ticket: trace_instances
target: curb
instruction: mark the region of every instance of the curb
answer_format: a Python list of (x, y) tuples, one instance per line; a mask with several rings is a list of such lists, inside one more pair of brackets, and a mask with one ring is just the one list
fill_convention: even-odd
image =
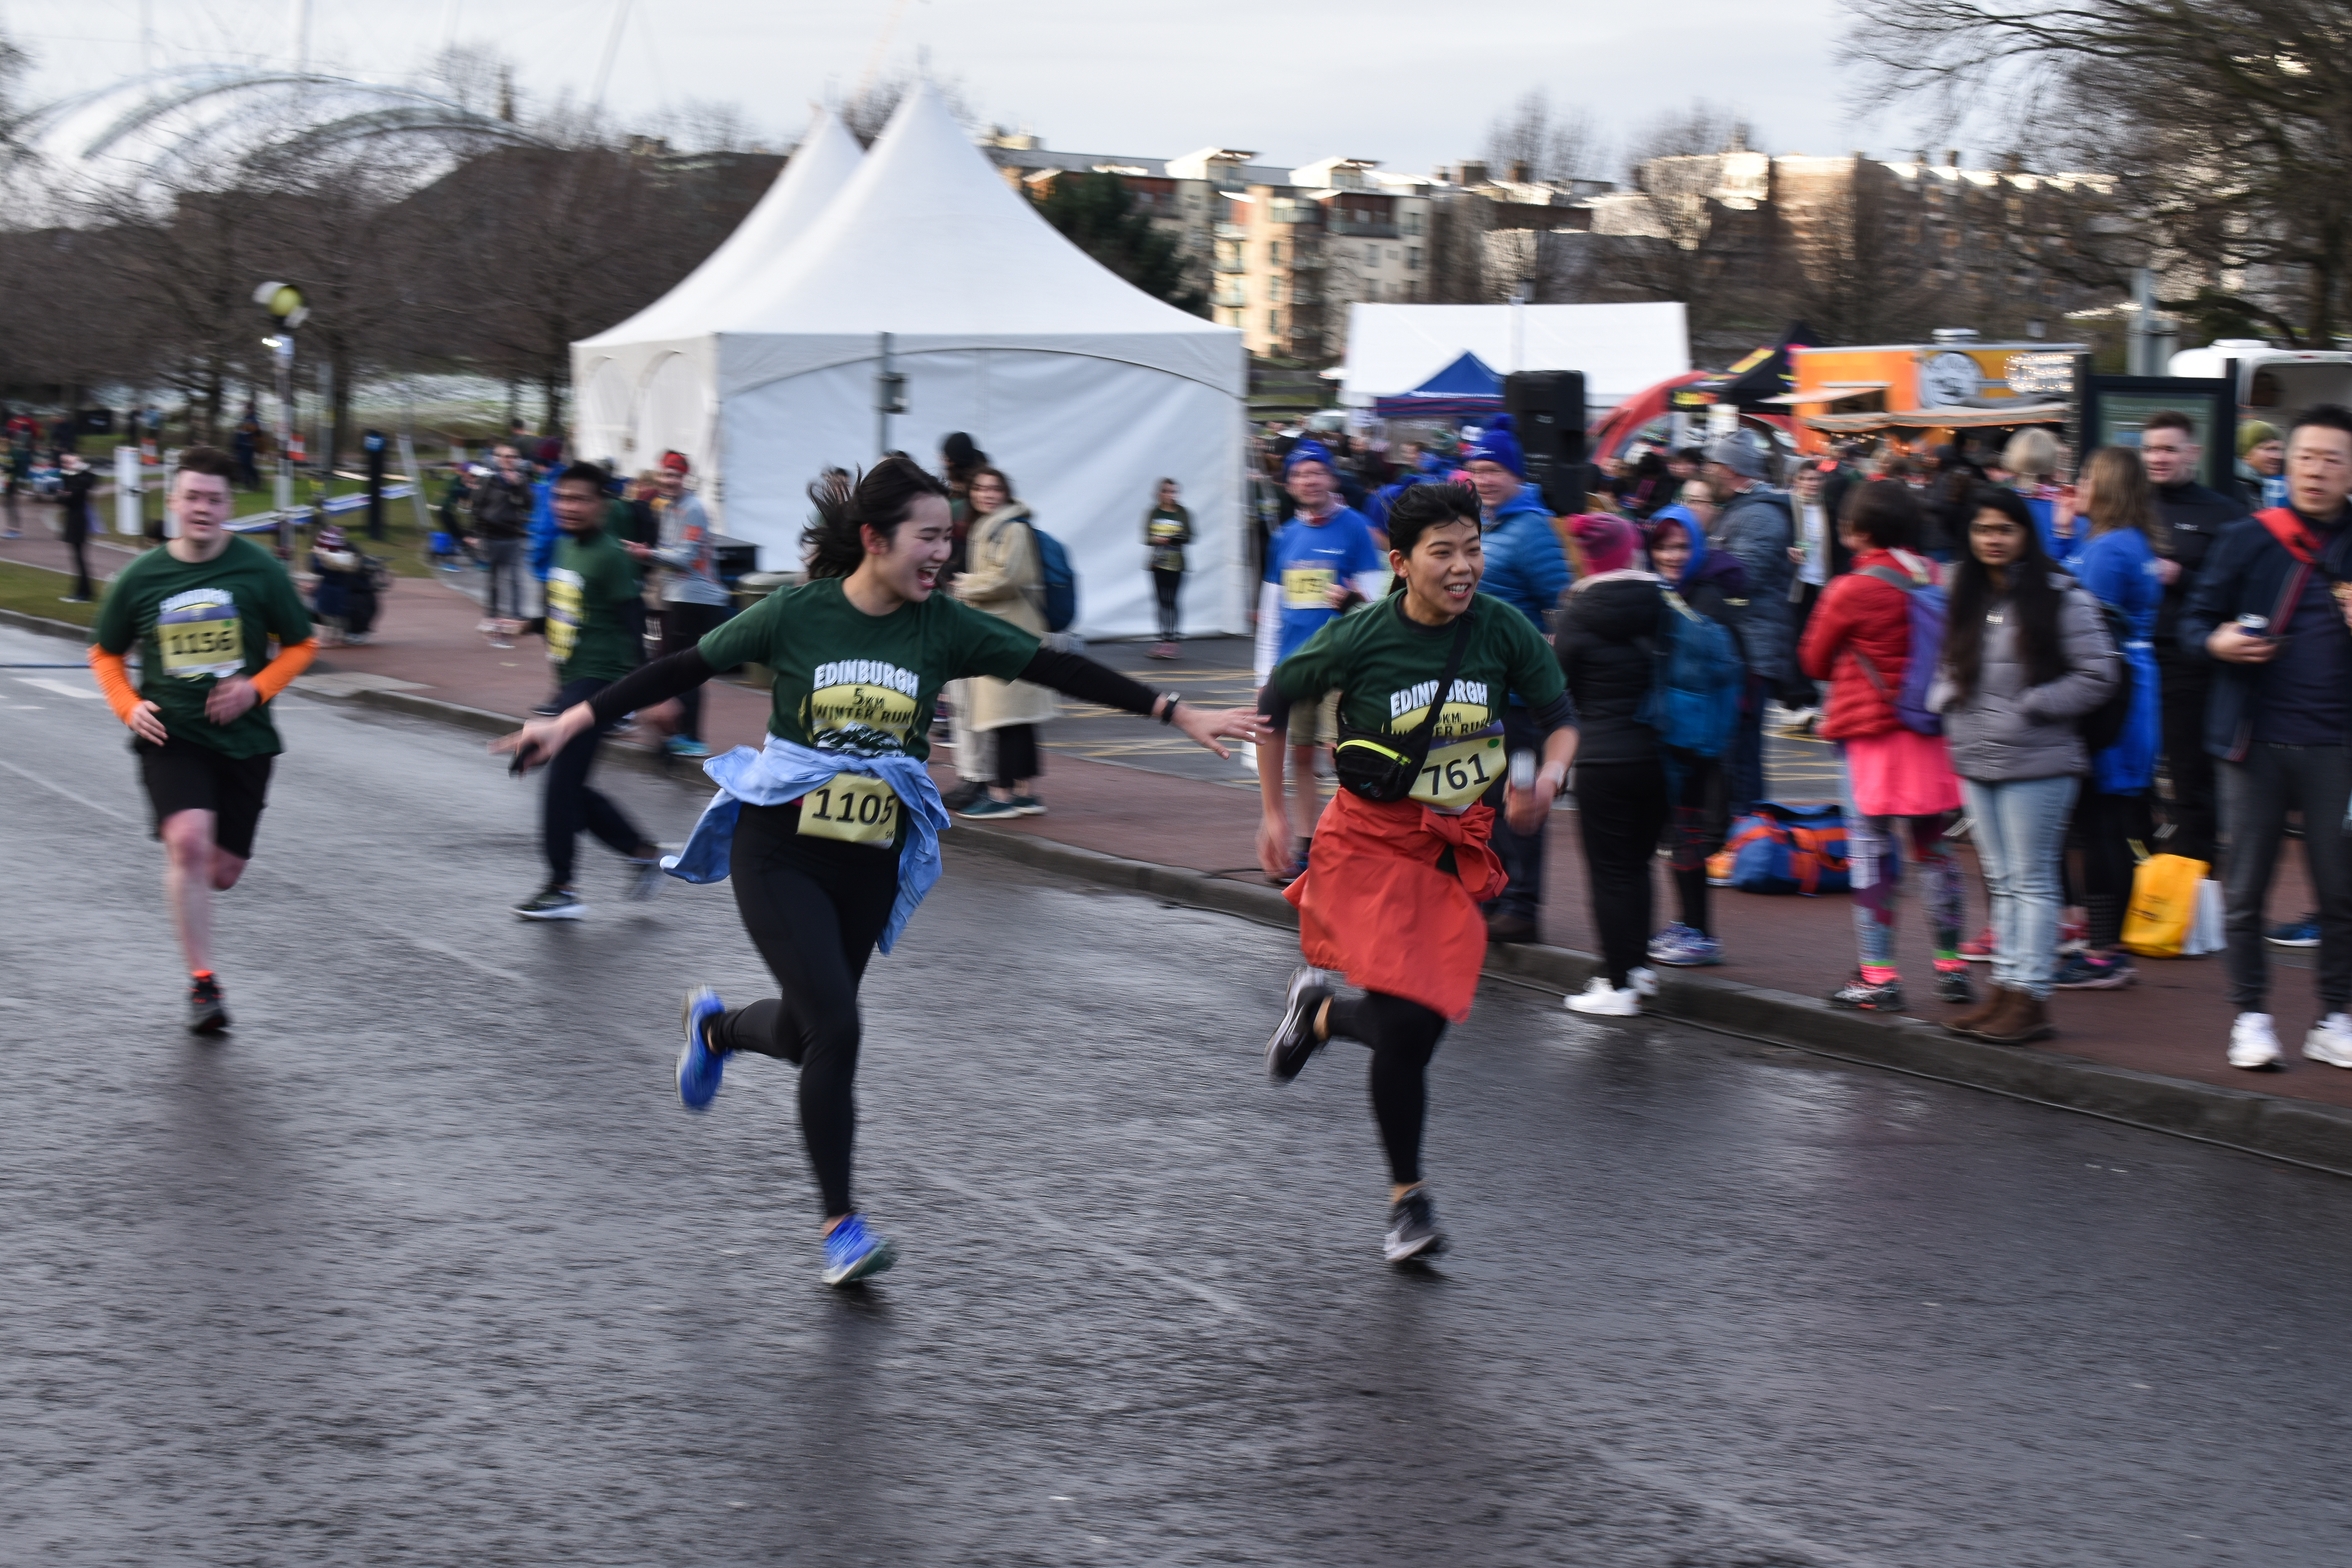
[[(1954, 1036), (1924, 1020), (1838, 1010), (1813, 997), (1671, 971), (1662, 973), (1653, 1015), (1843, 1060), (1961, 1085), (2352, 1176), (2352, 1109), (2182, 1080), (2056, 1053), (1999, 1047)], [(1297, 913), (1277, 889), (1096, 851), (1010, 830), (964, 823), (941, 842), (1074, 879), (1294, 930)], [(1601, 966), (1597, 955), (1538, 944), (1490, 947), (1485, 974), (1568, 993), (1582, 989)], [(305, 693), (313, 700), (429, 719), (482, 733), (503, 734), (521, 722), (514, 717), (403, 691), (362, 690), (343, 698)], [(608, 748), (613, 759), (661, 776), (691, 783), (656, 753), (624, 743)], [(86, 629), (0, 609), (0, 622), (83, 638)]]
[[(1837, 1010), (1817, 998), (1669, 971), (1662, 973), (1654, 1015), (1856, 1063), (1962, 1085), (2352, 1176), (2352, 1109), (2178, 1079), (2055, 1053), (2001, 1047), (1953, 1036), (1921, 1019)], [(1297, 914), (1278, 889), (1121, 858), (1003, 829), (961, 824), (944, 844), (998, 856), (1044, 870), (1295, 930)], [(1570, 993), (1581, 989), (1601, 968), (1595, 954), (1528, 943), (1490, 948), (1485, 974)]]
[(49, 636), (68, 638), (87, 647), (94, 637), (93, 629), (52, 617), (41, 616), (0, 606), (0, 625)]

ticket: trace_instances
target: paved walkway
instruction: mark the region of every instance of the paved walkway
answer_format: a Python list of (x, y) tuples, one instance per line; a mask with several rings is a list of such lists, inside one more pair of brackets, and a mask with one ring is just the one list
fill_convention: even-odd
[[(1076, 709), (1047, 731), (1046, 816), (992, 826), (1118, 856), (1263, 884), (1255, 864), (1255, 779), (1239, 762), (1222, 763), (1157, 727), (1099, 710)], [(2057, 993), (2052, 1005), (2062, 1035), (2044, 1048), (2175, 1078), (2352, 1106), (2352, 1074), (2294, 1059), (2284, 1073), (2250, 1074), (2228, 1068), (2222, 1055), (2230, 1020), (2220, 955), (2139, 963), (2139, 984), (2121, 993)], [(541, 643), (525, 637), (511, 650), (494, 650), (474, 628), (479, 610), (467, 595), (445, 581), (402, 579), (388, 596), (372, 645), (327, 650), (306, 679), (329, 692), (355, 684), (383, 684), (474, 708), (520, 716), (547, 694), (551, 683)], [(1784, 991), (1819, 995), (1839, 983), (1855, 961), (1850, 900), (1761, 897), (1716, 889), (1715, 921), (1728, 958), (1709, 974)], [(1099, 644), (1089, 652), (1150, 682), (1213, 701), (1241, 702), (1249, 689), (1247, 639), (1222, 637), (1188, 644), (1180, 661), (1149, 661), (1142, 644)], [(1561, 947), (1598, 952), (1572, 805), (1562, 805), (1550, 830), (1542, 940)], [(1785, 801), (1832, 798), (1836, 766), (1829, 746), (1774, 737), (1767, 761), (1771, 795)], [(714, 750), (757, 742), (766, 726), (767, 693), (731, 683), (715, 683), (706, 700), (706, 737)], [(2270, 949), (2278, 973), (2273, 1004), (2291, 1056), (2314, 1015), (2310, 953)], [(1932, 963), (1915, 903), (1906, 901), (1898, 956), (1919, 1017), (1946, 1014), (1928, 995)], [(2308, 907), (2300, 855), (2284, 858), (2273, 913), (2284, 919)], [(1968, 850), (1969, 929), (1984, 920), (1982, 886)], [(1674, 916), (1671, 886), (1661, 871), (1657, 924)], [(953, 779), (944, 760), (934, 768), (944, 786)]]

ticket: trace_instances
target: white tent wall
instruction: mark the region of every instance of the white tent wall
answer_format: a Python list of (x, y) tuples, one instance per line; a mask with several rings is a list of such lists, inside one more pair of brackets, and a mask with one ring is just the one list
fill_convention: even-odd
[(1690, 367), (1685, 307), (1677, 301), (1571, 305), (1470, 305), (1351, 304), (1341, 401), (1349, 405), (1369, 407), (1377, 397), (1408, 393), (1468, 349), (1500, 374), (1518, 370), (1580, 371), (1585, 374), (1587, 408), (1598, 412)]
[[(1188, 634), (1246, 631), (1242, 419), (1234, 398), (1223, 389), (1122, 361), (1027, 348), (893, 345), (892, 368), (906, 376), (909, 413), (892, 418), (890, 443), (932, 467), (946, 434), (962, 429), (1008, 473), (1042, 528), (1065, 544), (1079, 578), (1079, 632), (1097, 638), (1150, 635), (1157, 625), (1140, 527), (1160, 477), (1177, 479), (1196, 526), (1181, 612)], [(730, 393), (720, 415), (730, 535), (760, 543), (764, 567), (793, 567), (810, 509), (805, 489), (825, 466), (871, 461), (877, 421), (872, 406), (878, 345), (867, 339), (863, 354)], [(727, 339), (722, 380), (733, 381), (736, 340)]]
[(676, 449), (687, 455), (698, 474), (708, 474), (715, 456), (714, 408), (709, 390), (714, 379), (715, 344), (709, 336), (673, 341), (628, 343), (607, 349), (576, 344), (572, 351), (578, 412), (573, 445), (579, 455), (632, 474), (652, 467), (663, 451)]

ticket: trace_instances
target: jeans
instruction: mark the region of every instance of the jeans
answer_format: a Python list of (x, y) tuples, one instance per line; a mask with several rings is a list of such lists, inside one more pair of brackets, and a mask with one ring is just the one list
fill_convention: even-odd
[(1764, 710), (1772, 687), (1764, 677), (1751, 672), (1748, 675), (1738, 726), (1726, 759), (1730, 814), (1734, 819), (1750, 811), (1757, 801), (1765, 798), (1763, 732)]
[[(584, 827), (619, 854), (630, 858), (649, 842), (617, 805), (587, 783), (606, 726), (597, 725), (574, 737), (548, 764), (542, 810), (543, 849), (549, 865), (551, 887), (571, 888), (574, 870), (576, 837)], [(590, 700), (612, 682), (592, 678), (567, 682), (556, 699), (563, 709)]]
[[(1536, 919), (1543, 902), (1544, 856), (1549, 814), (1532, 834), (1521, 835), (1510, 826), (1503, 813), (1506, 777), (1496, 781), (1483, 798), (1496, 810), (1490, 844), (1502, 862), (1508, 880), (1503, 892), (1487, 906), (1487, 911)], [(1503, 721), (1507, 753), (1526, 750), (1541, 754), (1545, 737), (1527, 707), (1514, 705), (1506, 707)]]
[(2221, 793), (2228, 846), (2224, 862), (2226, 952), (2231, 1002), (2240, 1012), (2267, 1012), (2268, 961), (2264, 935), (2265, 908), (2288, 812), (2301, 812), (2305, 860), (2320, 920), (2321, 940), (2315, 978), (2323, 1013), (2352, 1008), (2352, 846), (2344, 830), (2347, 799), (2352, 797), (2352, 752), (2342, 746), (2296, 746), (2254, 743), (2242, 763), (2220, 763)]
[(1990, 922), (1995, 934), (1991, 984), (2043, 1000), (2053, 987), (2060, 910), (2060, 864), (2072, 809), (2081, 781), (2071, 774), (2045, 778), (1987, 783), (1963, 778), (1961, 783), (1980, 865), (1990, 894)]
[(1664, 772), (1658, 761), (1576, 765), (1574, 783), (1579, 826), (1586, 857), (1592, 910), (1609, 984), (1621, 990), (1630, 985), (1630, 971), (1645, 963), (1647, 945), (1654, 928), (1651, 865), (1671, 808)]
[(484, 538), (481, 551), (488, 569), (485, 611), (487, 618), (525, 619), (523, 575), (525, 541), (520, 538), (505, 539)]

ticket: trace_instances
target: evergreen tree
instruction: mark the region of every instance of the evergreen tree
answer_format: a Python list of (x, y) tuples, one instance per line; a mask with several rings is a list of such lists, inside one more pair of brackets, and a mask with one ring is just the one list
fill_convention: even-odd
[(1147, 216), (1136, 210), (1132, 196), (1120, 175), (1108, 174), (1071, 173), (1057, 175), (1038, 210), (1056, 229), (1112, 272), (1150, 295), (1204, 318), (1209, 314), (1205, 293), (1187, 280), (1183, 259), (1173, 238), (1155, 228)]

